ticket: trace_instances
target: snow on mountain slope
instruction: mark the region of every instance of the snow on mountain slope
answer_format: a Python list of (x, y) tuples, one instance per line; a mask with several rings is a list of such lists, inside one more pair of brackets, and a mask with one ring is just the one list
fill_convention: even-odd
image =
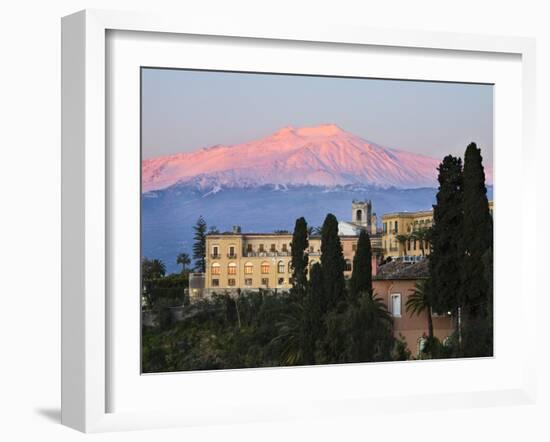
[(270, 184), (281, 185), (310, 185), (329, 186), (355, 184), (403, 188), (436, 187), (437, 165), (441, 160), (407, 152), (388, 148), (372, 143), (345, 131), (332, 123), (319, 126), (298, 128), (286, 127), (263, 139), (231, 146), (219, 145), (190, 152), (144, 160), (142, 164), (143, 192), (163, 189), (178, 183), (194, 182), (205, 186), (210, 185), (236, 187)]

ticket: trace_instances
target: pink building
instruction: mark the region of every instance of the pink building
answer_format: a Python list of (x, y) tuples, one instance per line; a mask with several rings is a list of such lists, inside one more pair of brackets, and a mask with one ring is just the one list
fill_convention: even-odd
[[(394, 323), (394, 335), (397, 339), (401, 334), (405, 338), (407, 345), (413, 356), (418, 356), (421, 338), (428, 335), (428, 325), (427, 312), (423, 312), (418, 315), (409, 314), (406, 310), (406, 302), (413, 291), (417, 281), (425, 280), (429, 276), (428, 259), (415, 262), (406, 262), (402, 260), (396, 260), (378, 267), (376, 274), (373, 278), (373, 285), (374, 293), (383, 300), (393, 317)], [(453, 321), (451, 315), (440, 315), (432, 314), (434, 334), (441, 342), (454, 332)]]

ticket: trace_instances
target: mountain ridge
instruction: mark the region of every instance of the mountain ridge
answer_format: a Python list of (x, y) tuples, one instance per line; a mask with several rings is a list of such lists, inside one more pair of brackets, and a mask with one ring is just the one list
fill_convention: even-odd
[(304, 185), (329, 186), (361, 184), (384, 188), (420, 188), (437, 186), (437, 168), (441, 160), (409, 152), (382, 146), (345, 131), (337, 125), (331, 124), (296, 128), (292, 126), (283, 127), (267, 137), (244, 143), (232, 145), (220, 144), (188, 152), (142, 160), (142, 191), (146, 192), (164, 189), (177, 184), (191, 183), (202, 180), (204, 184), (226, 187), (237, 187), (269, 184), (280, 185)]

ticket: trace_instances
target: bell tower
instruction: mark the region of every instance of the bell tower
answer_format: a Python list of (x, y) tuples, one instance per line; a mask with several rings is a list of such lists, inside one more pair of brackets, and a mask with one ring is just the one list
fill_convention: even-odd
[(372, 223), (372, 205), (371, 200), (360, 201), (358, 200), (352, 200), (352, 223), (370, 230)]

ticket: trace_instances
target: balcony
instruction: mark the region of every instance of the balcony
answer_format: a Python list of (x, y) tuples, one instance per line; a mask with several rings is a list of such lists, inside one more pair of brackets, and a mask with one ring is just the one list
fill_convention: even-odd
[(213, 259), (220, 259), (221, 257), (221, 255), (219, 254), (212, 254), (209, 256)]
[(243, 256), (250, 257), (286, 257), (291, 256), (291, 253), (287, 251), (286, 252), (282, 251), (256, 251), (258, 252), (250, 251), (246, 251)]
[(227, 258), (230, 259), (236, 259), (237, 257), (237, 255), (235, 254), (227, 254)]

